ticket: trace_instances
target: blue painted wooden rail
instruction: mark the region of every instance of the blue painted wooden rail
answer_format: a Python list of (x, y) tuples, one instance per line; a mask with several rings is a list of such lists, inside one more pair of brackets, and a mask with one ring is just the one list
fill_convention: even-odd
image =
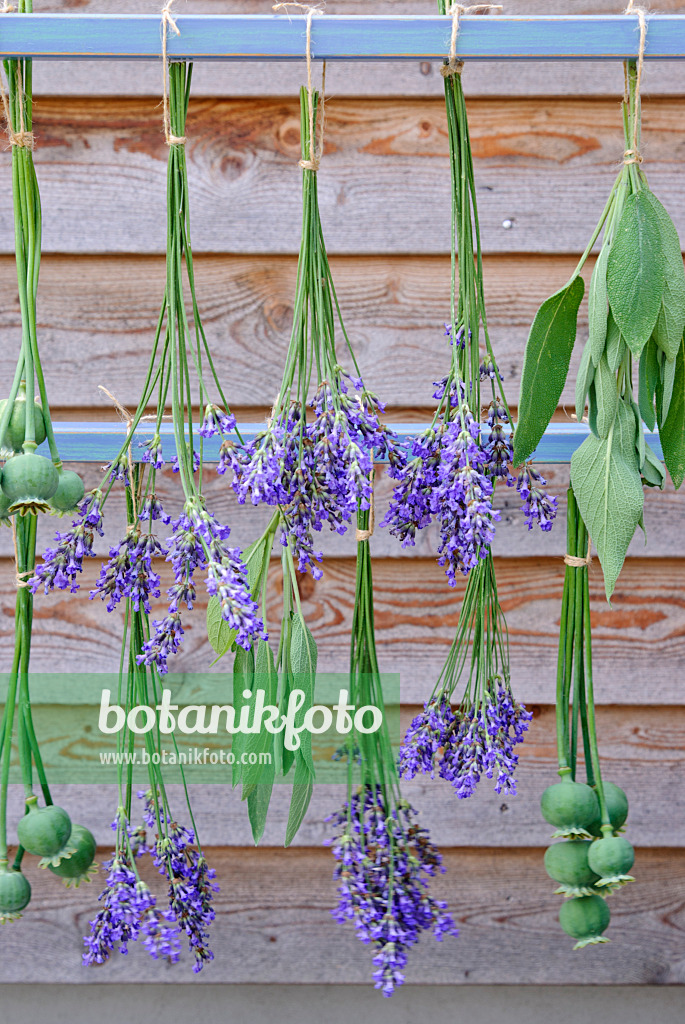
[[(65, 462), (88, 462), (105, 464), (116, 455), (125, 439), (126, 431), (122, 423), (56, 422), (54, 426), (60, 453)], [(569, 423), (551, 423), (537, 449), (536, 458), (539, 462), (560, 464), (570, 462), (571, 455), (588, 435), (589, 429), (585, 424)], [(137, 461), (141, 459), (144, 443), (152, 438), (154, 431), (153, 424), (144, 423), (137, 429), (132, 447), (133, 458)], [(165, 457), (168, 462), (176, 452), (172, 425), (165, 422), (160, 429)], [(392, 424), (399, 437), (404, 440), (411, 438), (424, 428), (423, 424)], [(218, 462), (219, 444), (217, 438), (204, 441), (203, 454), (206, 462)], [(243, 440), (251, 440), (264, 424), (238, 424)], [(645, 431), (645, 438), (659, 458), (663, 458), (658, 434)], [(38, 450), (49, 457), (47, 445), (43, 444)], [(484, 424), (483, 429), (487, 436), (488, 427)]]
[[(608, 16), (462, 17), (457, 48), (459, 57), (470, 60), (623, 60), (637, 55), (638, 17)], [(23, 56), (42, 59), (159, 59), (161, 54), (161, 20), (155, 16), (139, 15), (15, 14), (0, 19), (0, 58)], [(452, 19), (444, 16), (354, 16), (324, 15), (314, 18), (312, 26), (312, 57), (317, 60), (438, 60), (447, 55)], [(176, 20), (181, 35), (168, 34), (168, 56), (173, 59), (214, 60), (303, 60), (305, 53), (305, 17), (301, 15), (235, 15), (227, 16), (179, 16)], [(120, 423), (55, 423), (60, 450), (65, 461), (106, 462), (119, 450), (125, 435)], [(685, 59), (685, 15), (648, 15), (645, 59)], [(537, 457), (544, 463), (566, 463), (589, 431), (585, 424), (551, 424), (538, 448)], [(170, 425), (162, 426), (165, 450), (169, 457), (176, 452)], [(396, 426), (397, 432), (407, 439), (423, 427), (418, 424)], [(217, 441), (208, 441), (204, 450), (208, 461), (218, 460)], [(135, 438), (141, 444), (151, 437), (152, 428), (142, 424)], [(240, 427), (243, 438), (251, 439), (261, 425), (247, 424)], [(645, 434), (657, 454), (662, 457), (658, 435)], [(134, 444), (134, 457), (139, 459), (143, 449)]]
[[(638, 17), (620, 15), (612, 16), (462, 17), (458, 42), (458, 55), (468, 60), (535, 59), (624, 59), (637, 56), (638, 38)], [(159, 59), (161, 46), (161, 18), (147, 15), (12, 14), (0, 19), (0, 56), (58, 59)], [(451, 18), (443, 16), (357, 16), (326, 15), (315, 17), (312, 27), (312, 55), (318, 60), (438, 60), (449, 50)], [(305, 50), (305, 17), (300, 15), (179, 16), (175, 19), (181, 34), (168, 33), (168, 53), (171, 58), (201, 60), (302, 60)], [(676, 59), (685, 57), (685, 15), (649, 15), (645, 59)]]

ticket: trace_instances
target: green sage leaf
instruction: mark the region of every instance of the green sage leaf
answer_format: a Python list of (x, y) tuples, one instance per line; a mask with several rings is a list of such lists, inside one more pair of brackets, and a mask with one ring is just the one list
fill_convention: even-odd
[(607, 439), (590, 435), (571, 457), (571, 482), (582, 517), (595, 544), (604, 574), (606, 597), (610, 600), (629, 545), (642, 514), (644, 499), (636, 448), (636, 426), (633, 412), (621, 400), (614, 423)]
[(535, 450), (556, 409), (565, 384), (576, 334), (578, 310), (584, 294), (583, 277), (577, 276), (566, 286), (543, 302), (536, 314), (527, 342), (521, 383), (517, 426), (514, 435), (514, 465), (520, 465), (528, 459)]
[[(306, 713), (313, 706), (318, 653), (315, 640), (300, 614), (293, 616), (290, 643), (290, 663), (292, 674), (292, 686), (303, 690), (305, 694), (305, 701), (295, 716), (295, 727), (302, 727)], [(314, 768), (311, 750), (311, 734), (307, 729), (299, 733), (300, 739), (300, 750), (305, 761), (313, 773)]]
[(609, 313), (606, 343), (606, 354), (609, 367), (614, 374), (617, 372), (624, 358), (627, 348), (626, 344), (620, 333), (619, 329), (611, 313)]
[(606, 438), (612, 428), (617, 412), (619, 401), (616, 377), (609, 368), (606, 355), (603, 355), (598, 364), (594, 380), (594, 386), (597, 405), (596, 430), (599, 437)]
[[(266, 783), (272, 783), (275, 776), (274, 747), (274, 734), (263, 727), (257, 732), (252, 732), (245, 735), (242, 746), (242, 751), (246, 758), (254, 757), (255, 763), (242, 765), (242, 799), (246, 799), (252, 787)], [(278, 680), (273, 653), (268, 642), (260, 638), (257, 642), (254, 663), (254, 675), (252, 685), (252, 695), (247, 702), (249, 706), (249, 723), (253, 723), (260, 692), (263, 692), (263, 705), (278, 705)]]
[(676, 489), (680, 487), (685, 476), (685, 344), (682, 338), (675, 362), (675, 375), (672, 398), (666, 419), (660, 429), (660, 438), (666, 466), (670, 474)]
[(592, 361), (590, 342), (588, 341), (585, 346), (583, 351), (576, 381), (575, 403), (577, 421), (582, 422), (585, 412), (585, 408), (589, 389), (595, 375), (595, 367)]
[[(243, 707), (249, 704), (250, 698), (243, 697), (244, 692), (251, 692), (253, 688), (255, 662), (253, 648), (245, 650), (241, 647), (237, 647), (234, 660), (233, 671), (233, 703), (236, 727), (238, 726), (241, 711)], [(245, 747), (246, 734), (239, 732), (233, 734), (231, 748), (235, 758), (232, 768), (232, 783), (234, 787), (241, 781), (242, 773), (242, 766), (240, 759)]]
[(657, 387), (660, 377), (660, 370), (656, 342), (652, 336), (647, 344), (640, 357), (638, 395), (640, 413), (642, 418), (650, 430), (654, 429), (656, 422), (656, 417), (654, 405)]
[(646, 457), (646, 441), (644, 432), (642, 419), (640, 413), (639, 406), (632, 400), (631, 405), (635, 419), (636, 429), (636, 449), (638, 456), (638, 469), (642, 472)]
[(313, 773), (298, 750), (296, 760), (296, 764), (293, 788), (286, 830), (285, 847), (290, 846), (304, 818), (312, 797), (314, 777)]
[(273, 788), (273, 784), (260, 783), (252, 788), (247, 798), (248, 816), (255, 845), (258, 845), (263, 835)]
[(609, 247), (605, 245), (601, 249), (592, 274), (588, 295), (589, 340), (592, 362), (596, 367), (599, 362), (605, 347), (607, 332), (608, 310), (607, 275), (607, 267)]
[(675, 359), (685, 328), (685, 273), (680, 242), (676, 228), (666, 210), (654, 194), (648, 191), (646, 197), (655, 212), (661, 231), (661, 243), (665, 261), (665, 276), (663, 297), (654, 332), (656, 343), (664, 352), (668, 360)]
[(649, 445), (645, 445), (645, 456), (642, 468), (642, 474), (643, 484), (647, 486), (663, 489), (665, 482), (666, 476), (663, 464), (657, 457)]
[(647, 190), (642, 189), (626, 199), (622, 216), (612, 243), (607, 266), (607, 280), (608, 298), (613, 315), (622, 335), (635, 356), (639, 357), (654, 329), (662, 302), (665, 283), (665, 259), (662, 247), (660, 222)]
[[(269, 563), (274, 534), (270, 533), (260, 538), (246, 549), (243, 557), (247, 570), (247, 580), (250, 591), (254, 599), (259, 600), (259, 595)], [(226, 654), (232, 649), (239, 631), (231, 628), (222, 616), (220, 602), (217, 597), (210, 597), (208, 604), (206, 617), (208, 640), (218, 656), (214, 663)]]
[(660, 426), (666, 420), (669, 411), (674, 388), (676, 365), (676, 359), (668, 360), (664, 358), (661, 365), (663, 385), (661, 400), (659, 419)]

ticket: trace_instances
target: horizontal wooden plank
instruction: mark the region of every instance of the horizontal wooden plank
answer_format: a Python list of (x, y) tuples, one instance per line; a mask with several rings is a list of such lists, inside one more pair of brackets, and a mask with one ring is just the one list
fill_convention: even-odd
[[(611, 62), (594, 62), (590, 65), (573, 62), (519, 62), (514, 76), (505, 62), (472, 62), (464, 71), (465, 88), (470, 96), (489, 95), (619, 95), (622, 89), (622, 69)], [(37, 95), (157, 95), (159, 91), (159, 71), (152, 64), (123, 62), (105, 69), (99, 62), (36, 63), (33, 86)], [(438, 63), (402, 62), (359, 65), (332, 63), (327, 70), (330, 90), (333, 95), (441, 95), (443, 86)], [(268, 81), (254, 64), (197, 65), (194, 72), (193, 88), (194, 96), (295, 95), (302, 81), (302, 68), (288, 64), (269, 62)], [(614, 0), (606, 0), (590, 5), (584, 0), (512, 0), (506, 6), (507, 14), (615, 14), (617, 10)], [(58, 0), (51, 5), (51, 10), (62, 13), (159, 13), (158, 0)], [(643, 93), (673, 95), (685, 91), (685, 66), (677, 63), (648, 62), (643, 76)], [(338, 0), (334, 11), (346, 14), (431, 13), (437, 6), (430, 0), (420, 4), (413, 0), (382, 0), (373, 4), (366, 0)], [(187, 0), (182, 9), (184, 13), (263, 13), (266, 9), (261, 0)], [(683, 0), (666, 0), (658, 5), (661, 13), (685, 13)]]
[[(96, 386), (104, 383), (126, 406), (136, 406), (145, 375), (164, 287), (163, 257), (93, 257), (52, 255), (43, 258), (39, 294), (40, 342), (51, 403), (63, 419), (107, 418), (111, 405)], [(449, 314), (449, 257), (411, 258), (391, 255), (383, 257), (333, 257), (331, 263), (341, 308), (365, 381), (388, 406), (395, 421), (427, 417), (434, 406), (432, 382), (444, 375), (450, 357), (443, 325)], [(195, 269), (200, 311), (219, 375), (232, 406), (241, 408), (240, 419), (255, 420), (271, 407), (279, 386), (292, 324), (297, 259), (291, 256), (221, 256), (198, 256)], [(510, 405), (517, 403), (525, 342), (539, 303), (565, 283), (576, 265), (573, 257), (490, 255), (483, 264), (489, 329)], [(8, 342), (0, 348), (0, 379), (11, 380), (20, 343), (20, 319), (13, 257), (0, 257), (0, 293), (8, 297), (0, 309), (0, 329)], [(578, 322), (578, 335), (560, 412), (568, 423), (575, 409), (575, 380), (583, 344), (587, 337), (587, 303), (583, 301)], [(424, 406), (423, 411), (411, 415), (404, 407)], [(585, 269), (588, 282), (593, 265), (592, 258)]]
[[(489, 252), (575, 252), (583, 249), (604, 204), (624, 148), (616, 100), (539, 101), (519, 99), (495, 103), (484, 99), (471, 101), (472, 132), (484, 249)], [(36, 158), (44, 205), (44, 249), (56, 252), (161, 252), (165, 244), (165, 203), (166, 153), (157, 101), (44, 99), (36, 110), (35, 126), (39, 141)], [(331, 253), (444, 253), (449, 247), (449, 182), (444, 104), (439, 100), (340, 100), (329, 102), (326, 135), (327, 153), (320, 174), (321, 212)], [(191, 104), (187, 130), (194, 246), (198, 252), (296, 253), (300, 234), (299, 112), (294, 100), (237, 100), (198, 100)], [(644, 105), (643, 148), (651, 185), (669, 209), (681, 234), (685, 228), (685, 200), (679, 187), (679, 163), (673, 157), (685, 111), (685, 98), (652, 100)], [(0, 250), (11, 253), (13, 240), (10, 194), (6, 189), (0, 197)]]
[[(543, 534), (538, 529), (528, 530), (515, 489), (499, 486), (495, 495), (495, 505), (501, 516), (496, 532), (493, 550), (501, 558), (520, 558), (526, 556), (562, 557), (566, 548), (566, 493), (569, 482), (569, 467), (562, 465), (540, 467), (547, 481), (549, 493), (557, 497), (559, 505), (558, 517), (553, 530)], [(644, 517), (646, 537), (638, 530), (629, 548), (629, 555), (640, 558), (669, 558), (673, 556), (673, 539), (682, 529), (685, 512), (685, 489), (675, 492), (670, 482), (663, 492), (646, 488)], [(209, 506), (219, 519), (231, 526), (233, 542), (242, 548), (247, 547), (266, 526), (272, 510), (267, 506), (239, 505), (227, 480), (209, 471), (202, 488)], [(437, 526), (433, 524), (417, 535), (415, 547), (403, 548), (385, 527), (376, 527), (373, 539), (374, 557), (398, 559), (435, 559), (439, 541)], [(106, 556), (109, 546), (124, 536), (126, 528), (124, 503), (115, 491), (106, 507), (105, 535), (95, 547), (99, 555)], [(325, 557), (354, 557), (355, 541), (350, 532), (342, 536), (324, 529), (316, 540)], [(158, 493), (165, 506), (176, 515), (181, 509), (182, 493), (177, 477), (166, 471), (158, 476)], [(376, 487), (376, 522), (381, 523), (388, 508), (393, 485), (385, 470), (378, 468)], [(63, 522), (52, 517), (41, 517), (39, 521), (39, 552), (49, 545)], [(98, 486), (103, 479), (102, 467), (90, 464), (74, 464), (74, 468), (81, 474), (88, 489)], [(0, 529), (0, 558), (13, 556), (13, 545), (10, 531)]]
[[(597, 711), (603, 777), (621, 785), (628, 794), (630, 809), (627, 834), (634, 844), (641, 847), (685, 847), (685, 798), (681, 782), (685, 770), (685, 709), (681, 707), (601, 707)], [(545, 847), (549, 843), (550, 827), (543, 821), (539, 810), (541, 792), (557, 779), (554, 710), (551, 706), (532, 705), (534, 717), (524, 743), (518, 747), (520, 763), (516, 773), (518, 795), (495, 794), (492, 782), (483, 779), (475, 796), (461, 801), (443, 780), (419, 779), (401, 784), (404, 796), (419, 810), (422, 823), (440, 847)], [(61, 766), (80, 757), (97, 759), (99, 772), (96, 714), (91, 709), (54, 706), (34, 709), (36, 728), (49, 776), (54, 783), (53, 765)], [(245, 803), (224, 784), (220, 790), (214, 783), (191, 784), (191, 804), (203, 844), (211, 846), (248, 846), (252, 843)], [(73, 820), (85, 824), (102, 844), (111, 842), (110, 823), (116, 810), (115, 768), (108, 769), (111, 785), (104, 781), (75, 784), (52, 784), (53, 799), (67, 809)], [(324, 819), (344, 800), (345, 786), (316, 782), (314, 797), (295, 841), (299, 847), (321, 845), (327, 835)], [(276, 785), (261, 846), (283, 846), (291, 791), (290, 785)], [(13, 786), (9, 808), (10, 836), (14, 831), (24, 803), (20, 786)], [(185, 800), (179, 786), (169, 786), (172, 809), (182, 820), (185, 814)], [(404, 707), (402, 710), (402, 729), (419, 708)], [(49, 734), (58, 738), (45, 742), (45, 713), (53, 715)], [(189, 744), (203, 748), (208, 738), (189, 737)], [(91, 679), (94, 699), (99, 699), (99, 684), (96, 676)], [(220, 786), (225, 769), (217, 766), (216, 783)]]
[[(685, 599), (685, 561), (629, 559), (619, 579), (611, 610), (605, 602), (602, 576), (597, 566), (591, 572), (596, 697), (599, 703), (683, 704), (683, 691), (680, 681), (685, 664)], [(400, 674), (403, 701), (417, 703), (425, 701), (446, 657), (454, 634), (464, 583), (449, 591), (438, 564), (420, 559), (405, 561), (379, 559), (374, 564), (377, 638), (382, 671)], [(499, 595), (510, 629), (512, 678), (519, 699), (532, 703), (553, 703), (559, 616), (563, 579), (562, 561), (539, 558), (497, 560)], [(76, 596), (61, 592), (36, 599), (32, 653), (33, 671), (116, 671), (119, 663), (122, 619), (118, 613), (107, 614), (102, 604), (89, 602), (87, 592), (96, 580), (99, 564), (94, 558), (84, 573), (83, 590)], [(320, 671), (347, 672), (350, 622), (354, 591), (354, 560), (330, 558), (325, 565), (324, 578), (317, 584), (308, 575), (300, 581), (305, 615), (319, 645)], [(206, 640), (203, 594), (194, 612), (185, 616), (186, 636), (173, 670), (204, 673), (213, 657)], [(0, 670), (7, 671), (13, 626), (14, 586), (9, 564), (5, 561), (0, 594), (0, 637), (4, 642)], [(274, 584), (267, 611), (272, 628), (280, 621), (281, 599), (278, 593), (278, 572), (273, 573)]]
[[(12, 925), (11, 940), (4, 943), (0, 980), (13, 982), (112, 983), (134, 982), (223, 983), (371, 984), (371, 951), (356, 938), (352, 925), (340, 926), (329, 914), (335, 900), (330, 851), (297, 849), (288, 851), (212, 850), (208, 854), (221, 886), (211, 938), (216, 960), (198, 976), (191, 972), (187, 956), (176, 966), (153, 960), (135, 944), (127, 957), (117, 956), (101, 968), (85, 970), (80, 965), (82, 936), (97, 908), (97, 884), (66, 893), (58, 879), (29, 868), (36, 895), (24, 918)], [(571, 953), (572, 941), (562, 933), (556, 920), (560, 901), (543, 869), (541, 851), (469, 849), (445, 854), (446, 873), (431, 881), (431, 893), (448, 900), (462, 934), (437, 943), (427, 934), (410, 955), (407, 984), (653, 984), (682, 984), (685, 980), (683, 955), (682, 890), (685, 879), (685, 854), (672, 850), (638, 851), (635, 870), (638, 881), (610, 899), (614, 917), (607, 934), (612, 943)], [(161, 893), (158, 876), (149, 874), (149, 883)]]

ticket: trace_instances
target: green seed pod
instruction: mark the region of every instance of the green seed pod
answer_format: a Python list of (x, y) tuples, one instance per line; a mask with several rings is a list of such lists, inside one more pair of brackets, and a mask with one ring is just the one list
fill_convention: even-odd
[(69, 840), (69, 846), (73, 851), (70, 856), (61, 859), (57, 865), (50, 863), (46, 864), (50, 871), (63, 879), (67, 887), (73, 886), (78, 887), (81, 881), (90, 881), (92, 877), (97, 871), (97, 866), (93, 865), (96, 849), (96, 842), (91, 832), (83, 826), (74, 823)]
[(567, 776), (562, 781), (547, 788), (541, 797), (541, 807), (542, 815), (548, 823), (556, 827), (555, 837), (579, 836), (585, 838), (592, 838), (589, 830), (599, 817), (599, 805), (594, 791), (587, 785), (573, 781)]
[(560, 908), (559, 919), (561, 926), (565, 933), (577, 940), (574, 949), (581, 948), (589, 944), (609, 942), (601, 936), (608, 926), (610, 919), (610, 910), (603, 898), (597, 895), (592, 895), (572, 899), (565, 901)]
[(634, 849), (628, 840), (622, 837), (608, 835), (596, 840), (591, 845), (588, 857), (588, 862), (591, 867), (600, 877), (598, 887), (634, 880), (628, 873), (634, 864)]
[(29, 797), (26, 802), (28, 810), (17, 826), (17, 835), (20, 843), (28, 852), (41, 857), (55, 857), (69, 841), (71, 830), (71, 821), (66, 811), (53, 804), (38, 809), (36, 797)]
[[(576, 840), (558, 843), (551, 846), (546, 850), (544, 858), (544, 866), (550, 878), (559, 883), (566, 889), (572, 890), (588, 888), (594, 885), (598, 877), (588, 864), (588, 854), (591, 844), (590, 840)], [(585, 893), (578, 892), (573, 895), (584, 895)]]
[[(611, 824), (614, 831), (619, 831), (627, 820), (629, 807), (628, 803), (628, 799), (624, 791), (614, 783), (603, 781), (603, 788), (608, 811)], [(596, 828), (591, 831), (597, 836), (601, 836), (601, 819)]]
[[(9, 525), (9, 509), (11, 502), (0, 489), (0, 519), (6, 521), (6, 525)], [(0, 474), (0, 481), (1, 479), (1, 472)]]
[(57, 490), (59, 479), (58, 471), (50, 460), (35, 453), (24, 453), (9, 459), (4, 466), (2, 480), (2, 490), (10, 502), (9, 512), (24, 514), (31, 512), (48, 512), (50, 507), (49, 501)]
[(30, 901), (31, 895), (31, 885), (21, 872), (9, 867), (7, 860), (2, 859), (0, 863), (0, 923), (17, 919)]
[(79, 475), (73, 471), (60, 468), (59, 473), (59, 480), (57, 489), (50, 501), (51, 506), (58, 511), (67, 512), (74, 510), (84, 497), (84, 484)]
[[(25, 439), (26, 417), (26, 405), (27, 399), (25, 382), (21, 381), (7, 430), (4, 436), (2, 446), (11, 451), (22, 453)], [(34, 400), (34, 411), (35, 441), (37, 445), (42, 444), (46, 437), (46, 432), (42, 406)], [(0, 403), (0, 419), (7, 404), (7, 399), (3, 399)]]

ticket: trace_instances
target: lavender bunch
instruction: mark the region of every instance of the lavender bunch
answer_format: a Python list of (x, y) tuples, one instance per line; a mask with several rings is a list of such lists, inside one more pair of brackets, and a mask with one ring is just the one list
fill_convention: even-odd
[[(250, 444), (240, 444), (228, 439), (222, 444), (218, 473), (231, 472), (233, 486), (240, 502), (280, 506), (283, 542), (290, 542), (298, 569), (320, 579), (322, 553), (315, 547), (314, 532), (320, 532), (325, 524), (336, 533), (344, 533), (358, 506), (368, 509), (371, 492), (369, 480), (375, 451), (386, 455), (394, 462), (399, 460), (392, 434), (379, 418), (385, 410), (375, 394), (365, 386), (342, 319), (326, 251), (318, 203), (317, 170), (309, 159), (319, 98), (316, 93), (310, 98), (314, 108), (310, 124), (307, 90), (301, 90), (301, 131), (303, 166), (303, 227), (298, 265), (294, 319), (282, 383), (266, 426)], [(338, 360), (335, 343), (336, 315), (354, 372), (348, 372)]]
[[(556, 514), (557, 501), (543, 492), (545, 480), (527, 463), (516, 477), (513, 473), (512, 420), (489, 335), (484, 296), (482, 258), (473, 164), (464, 96), (458, 66), (447, 65), (445, 87), (452, 188), (452, 265), (451, 318), (444, 330), (450, 341), (450, 365), (447, 374), (435, 386), (434, 398), (439, 402), (429, 428), (413, 440), (403, 459), (396, 459), (389, 472), (397, 482), (384, 523), (405, 547), (415, 544), (415, 534), (435, 520), (439, 527), (438, 561), (453, 586), (458, 572), (466, 576), (488, 555), (500, 516), (493, 506), (494, 489), (500, 481), (519, 490), (529, 530), (536, 523), (544, 530), (550, 529)], [(490, 393), (486, 431), (480, 425), (482, 403), (488, 400), (482, 392), (483, 383)], [(449, 13), (444, 0), (440, 0), (441, 14)]]
[[(507, 628), (498, 599), (492, 555), (488, 555), (476, 568), (469, 578), (455, 638), (437, 683), (422, 712), (414, 718), (404, 738), (399, 755), (399, 775), (409, 780), (422, 773), (448, 780), (459, 798), (471, 797), (482, 777), (495, 781), (496, 793), (516, 794), (514, 773), (519, 761), (514, 749), (523, 739), (533, 715), (513, 697), (510, 682)], [(452, 708), (453, 696), (468, 666), (468, 675), (458, 707)]]
[(415, 822), (416, 813), (402, 797), (384, 709), (384, 702), (375, 644), (372, 571), (368, 536), (369, 514), (361, 509), (358, 514), (357, 578), (350, 666), (350, 701), (354, 706), (373, 705), (383, 712), (382, 728), (370, 734), (352, 730), (347, 739), (348, 795), (342, 808), (325, 819), (335, 828), (335, 837), (328, 841), (336, 861), (334, 877), (338, 884), (339, 901), (332, 914), (339, 923), (354, 921), (358, 938), (373, 947), (374, 983), (388, 997), (403, 983), (409, 952), (424, 931), (432, 931), (438, 941), (445, 935), (459, 934), (444, 902), (431, 898), (428, 892), (428, 880), (442, 869), (441, 857), (426, 831)]
[[(167, 199), (167, 282), (146, 379), (136, 411), (129, 419), (126, 442), (107, 468), (102, 484), (83, 499), (70, 530), (57, 532), (55, 544), (47, 549), (31, 583), (31, 590), (77, 589), (85, 558), (92, 556), (95, 534), (102, 536), (104, 506), (117, 480), (125, 485), (134, 512), (126, 536), (111, 548), (90, 597), (101, 597), (110, 612), (124, 599), (148, 613), (161, 595), (161, 578), (155, 567), (162, 558), (170, 563), (174, 580), (166, 592), (166, 609), (154, 618), (151, 635), (144, 640), (137, 655), (141, 665), (155, 666), (162, 675), (167, 672), (169, 657), (178, 651), (184, 632), (181, 614), (192, 609), (197, 597), (196, 575), (202, 574), (207, 594), (216, 599), (220, 615), (236, 633), (238, 643), (248, 649), (255, 638), (266, 634), (255, 603), (251, 598), (241, 551), (229, 544), (230, 529), (213, 515), (202, 496), (203, 440), (219, 435), (224, 438), (236, 428), (216, 373), (197, 305), (193, 259), (189, 233), (188, 186), (184, 139), (192, 66), (178, 61), (169, 65), (169, 165)], [(167, 406), (171, 407), (175, 450), (170, 463), (180, 479), (183, 495), (182, 512), (174, 518), (166, 512), (156, 492), (157, 474), (166, 464), (162, 441), (162, 422)], [(136, 431), (150, 405), (155, 405), (153, 436), (140, 446), (141, 471), (133, 471), (133, 445)], [(204, 417), (198, 429), (192, 423), (193, 390)], [(184, 290), (187, 275), (193, 317), (188, 320)], [(155, 535), (156, 523), (171, 527), (163, 540)]]

